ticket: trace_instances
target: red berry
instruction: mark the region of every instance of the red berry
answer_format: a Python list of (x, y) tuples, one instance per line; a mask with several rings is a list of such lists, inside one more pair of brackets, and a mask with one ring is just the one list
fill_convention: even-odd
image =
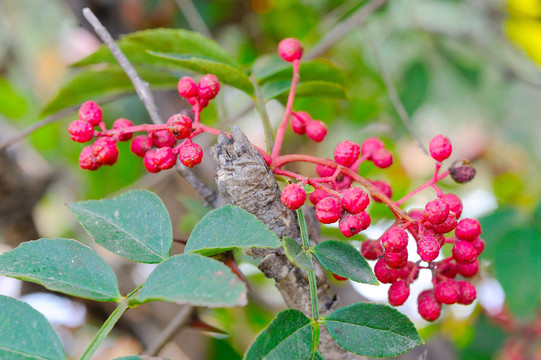
[(408, 214), (413, 221), (414, 219), (414, 223), (413, 223), (407, 227), (407, 230), (416, 238), (418, 238), (419, 232), (421, 226), (419, 222), (423, 219), (425, 213), (421, 210), (415, 209), (414, 210), (410, 210)]
[(342, 209), (340, 200), (336, 197), (332, 196), (328, 196), (317, 203), (316, 208), (316, 212), (315, 214), (318, 221), (324, 224), (330, 224), (335, 222), (339, 220), (342, 213)]
[(403, 249), (402, 251), (398, 252), (385, 252), (384, 255), (384, 259), (388, 267), (394, 269), (400, 269), (404, 268), (407, 264), (408, 260), (408, 253), (407, 249)]
[(160, 130), (151, 133), (150, 136), (152, 139), (153, 143), (157, 148), (166, 147), (174, 147), (176, 144), (176, 140), (174, 136), (167, 130)]
[(295, 184), (288, 184), (283, 190), (281, 196), (281, 200), (284, 206), (291, 210), (296, 210), (300, 208), (305, 203), (306, 199), (306, 193), (302, 186)]
[(278, 53), (283, 60), (287, 62), (291, 62), (301, 59), (303, 52), (302, 43), (301, 45), (300, 41), (294, 38), (286, 38), (281, 41), (278, 46)]
[(441, 304), (437, 302), (437, 301), (432, 290), (425, 290), (419, 295), (418, 300), (418, 311), (422, 318), (428, 321), (434, 321), (440, 317), (441, 311)]
[(452, 147), (450, 142), (448, 138), (442, 135), (436, 135), (431, 141), (429, 146), (429, 150), (431, 155), (436, 161), (440, 162), (446, 159), (450, 156), (452, 151)]
[(179, 114), (175, 114), (168, 119), (167, 123), (168, 127), (168, 131), (177, 139), (183, 139), (187, 138), (191, 135), (192, 121), (188, 116)]
[(468, 264), (463, 264), (457, 263), (456, 265), (456, 269), (459, 274), (467, 278), (472, 277), (475, 275), (479, 272), (479, 262), (478, 260), (474, 260), (474, 261)]
[(462, 202), (459, 197), (454, 194), (450, 193), (441, 196), (440, 199), (446, 202), (449, 206), (449, 210), (453, 212), (456, 216), (457, 220), (459, 218), (462, 212), (463, 207)]
[(334, 158), (337, 163), (346, 167), (352, 166), (359, 157), (360, 153), (360, 146), (352, 141), (347, 140), (340, 143), (335, 147), (334, 154)]
[(360, 151), (362, 155), (367, 157), (367, 159), (371, 159), (373, 153), (376, 151), (385, 147), (384, 143), (378, 138), (374, 137), (371, 137), (371, 138), (364, 139), (366, 140), (362, 143), (360, 150)]
[(455, 233), (456, 237), (462, 240), (472, 241), (479, 237), (481, 233), (481, 226), (478, 220), (469, 218), (465, 218), (460, 221), (456, 226)]
[(383, 148), (380, 148), (372, 153), (371, 158), (371, 159), (375, 166), (379, 168), (386, 168), (390, 167), (393, 163), (393, 155), (391, 151), (387, 149)]
[[(372, 184), (379, 190), (389, 198), (393, 197), (392, 196), (392, 189), (390, 185), (386, 182), (382, 180), (377, 180), (375, 181), (371, 181)], [(374, 201), (378, 202), (382, 202), (379, 199), (374, 197)]]
[(302, 111), (298, 111), (300, 112), (294, 112), (292, 117), (291, 120), (291, 127), (293, 131), (294, 132), (299, 135), (304, 135), (306, 132), (306, 124), (312, 120), (311, 116), (306, 112)]
[(71, 139), (77, 142), (84, 143), (89, 141), (93, 138), (94, 134), (94, 129), (92, 125), (88, 122), (80, 120), (76, 120), (69, 124), (68, 130)]
[(424, 218), (432, 224), (437, 225), (442, 223), (448, 218), (449, 214), (449, 205), (444, 201), (440, 199), (435, 200), (431, 201), (426, 204), (424, 214)]
[(98, 162), (103, 165), (113, 165), (117, 161), (119, 153), (117, 147), (117, 141), (110, 137), (99, 137), (92, 146), (92, 150), (95, 157), (96, 156)]
[(177, 159), (174, 153), (172, 148), (168, 147), (164, 147), (156, 150), (153, 157), (154, 163), (162, 170), (166, 170), (172, 168), (175, 164)]
[(442, 223), (437, 225), (432, 224), (430, 225), (431, 229), (440, 234), (444, 234), (449, 232), (456, 228), (456, 224), (457, 226), (456, 216), (454, 213), (450, 212), (447, 219)]
[(399, 277), (403, 280), (412, 281), (418, 278), (419, 274), (419, 267), (414, 263), (408, 260), (407, 264), (403, 268), (399, 269)]
[(382, 254), (383, 256), (383, 249), (379, 241), (375, 240), (366, 240), (362, 242), (361, 248), (361, 252), (364, 257), (368, 260), (374, 260), (378, 259)]
[(144, 165), (147, 171), (151, 173), (157, 173), (161, 170), (159, 166), (155, 163), (154, 155), (155, 155), (156, 150), (152, 149), (148, 151), (147, 151), (144, 156)]
[(470, 305), (475, 300), (477, 295), (476, 292), (474, 285), (467, 281), (462, 280), (456, 282), (457, 287), (459, 293), (457, 302), (460, 304), (466, 305)]
[(153, 142), (151, 138), (145, 135), (140, 135), (135, 137), (131, 144), (130, 149), (133, 153), (140, 157), (144, 157), (147, 151), (148, 151), (152, 148), (153, 144)]
[[(127, 119), (123, 118), (118, 118), (113, 124), (112, 129), (117, 130), (133, 126), (133, 122)], [(131, 139), (133, 135), (133, 133), (124, 133), (120, 132), (114, 135), (114, 137), (119, 141), (127, 141)]]
[(340, 281), (342, 281), (349, 280), (345, 277), (343, 277), (339, 275), (332, 273), (333, 277), (337, 280)]
[(485, 247), (485, 242), (480, 238), (476, 238), (476, 239), (471, 242), (471, 243), (474, 247), (478, 256), (484, 251)]
[(369, 227), (371, 223), (371, 218), (367, 211), (363, 211), (359, 213), (355, 215), (355, 216), (359, 218), (362, 225), (361, 226), (361, 231), (365, 230)]
[(452, 258), (446, 258), (439, 262), (438, 262), (436, 267), (438, 271), (439, 274), (448, 278), (453, 279), (456, 277), (457, 273), (457, 269), (455, 263), (454, 263)]
[(315, 205), (324, 198), (328, 196), (329, 196), (329, 194), (323, 190), (319, 189), (316, 189), (311, 193), (309, 198), (311, 202)]
[(457, 302), (459, 293), (458, 294), (458, 289), (454, 281), (455, 280), (449, 280), (443, 281), (438, 283), (434, 288), (434, 295), (436, 300), (441, 303), (448, 304), (453, 304)]
[(93, 126), (97, 126), (102, 120), (103, 116), (102, 110), (98, 104), (92, 101), (85, 101), (81, 106), (78, 112), (80, 120), (85, 121), (89, 123)]
[[(215, 75), (211, 74), (207, 74), (200, 79), (198, 86), (198, 96), (203, 100), (210, 100), (216, 97), (220, 89), (220, 84), (218, 79)], [(201, 107), (206, 107), (202, 104), (201, 104)]]
[(190, 168), (200, 163), (203, 156), (203, 152), (201, 147), (197, 144), (190, 141), (185, 141), (181, 146), (179, 150), (179, 158), (182, 164)]
[(198, 88), (197, 84), (193, 78), (189, 77), (184, 77), (179, 80), (177, 88), (178, 88), (178, 92), (181, 97), (187, 98), (191, 98), (197, 96), (198, 92)]
[(196, 105), (198, 101), (198, 97), (196, 96), (192, 97), (186, 99), (189, 104), (193, 106), (195, 106)]
[(388, 296), (389, 304), (393, 306), (398, 306), (403, 305), (408, 298), (410, 294), (410, 289), (404, 280), (400, 280), (393, 283), (390, 287), (388, 291)]
[(452, 250), (453, 258), (457, 263), (462, 264), (468, 264), (472, 262), (477, 259), (477, 252), (474, 246), (470, 242), (466, 241), (457, 241), (454, 245)]
[(327, 133), (327, 128), (324, 122), (316, 120), (312, 120), (307, 123), (305, 127), (306, 134), (308, 138), (316, 142), (320, 142), (323, 141)]
[(79, 157), (79, 165), (82, 169), (91, 170), (97, 170), (101, 165), (98, 161), (96, 157), (94, 155), (92, 149), (92, 145), (87, 145), (89, 146), (84, 147)]
[(200, 99), (199, 101), (199, 105), (200, 109), (202, 109), (208, 106), (209, 102), (209, 100), (205, 99)]
[(339, 222), (339, 228), (342, 234), (346, 237), (350, 237), (358, 233), (363, 230), (363, 225), (360, 218), (354, 215), (348, 214), (344, 214), (341, 218)]
[(351, 214), (356, 214), (366, 209), (370, 201), (369, 196), (361, 188), (357, 187), (352, 187), (348, 189), (342, 191), (342, 198), (341, 202), (344, 209)]
[(427, 235), (428, 236), (423, 236), (418, 240), (417, 245), (417, 252), (420, 256), (423, 261), (429, 262), (434, 260), (438, 257), (441, 246), (439, 241), (435, 237)]
[(331, 167), (326, 166), (321, 164), (317, 164), (316, 167), (316, 173), (321, 177), (329, 177), (333, 175), (335, 171), (335, 169)]
[(398, 270), (394, 269), (390, 269), (385, 262), (384, 258), (380, 258), (376, 263), (374, 267), (374, 273), (377, 279), (382, 283), (393, 283), (398, 280), (399, 274)]
[(403, 251), (407, 247), (408, 241), (408, 235), (404, 229), (396, 226), (389, 229), (382, 237), (381, 241), (383, 246), (387, 252), (393, 252), (397, 253)]

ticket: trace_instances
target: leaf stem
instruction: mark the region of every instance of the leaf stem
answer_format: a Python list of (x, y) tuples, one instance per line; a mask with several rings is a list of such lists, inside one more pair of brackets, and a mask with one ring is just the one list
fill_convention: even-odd
[[(319, 317), (319, 307), (317, 293), (317, 284), (315, 275), (314, 271), (307, 270), (309, 283), (311, 304), (313, 338), (312, 337), (313, 354), (315, 354), (319, 345), (319, 325), (318, 321)], [(302, 246), (304, 251), (308, 251), (310, 247), (309, 238), (306, 223), (303, 212), (302, 208), (302, 207), (297, 210), (296, 209), (301, 236)], [(311, 265), (313, 265), (312, 257), (311, 257), (310, 253), (308, 257)]]
[(85, 351), (79, 360), (91, 360), (92, 356), (103, 342), (120, 318), (129, 307), (127, 299), (123, 299), (123, 300), (104, 323)]

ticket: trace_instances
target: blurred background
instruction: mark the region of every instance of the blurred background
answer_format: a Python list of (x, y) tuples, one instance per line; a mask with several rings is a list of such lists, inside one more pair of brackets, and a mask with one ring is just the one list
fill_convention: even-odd
[[(464, 200), (464, 216), (481, 218), (486, 250), (481, 257), (482, 269), (475, 279), (479, 300), (469, 306), (446, 306), (441, 319), (429, 325), (416, 314), (415, 294), (400, 308), (416, 324), (427, 345), (401, 357), (415, 360), (427, 350), (427, 359), (541, 359), (541, 260), (540, 158), (541, 154), (541, 0), (405, 0), (381, 1), (315, 0), (117, 0), (0, 0), (0, 146), (8, 149), (0, 152), (0, 251), (9, 251), (23, 241), (45, 237), (66, 237), (93, 244), (65, 205), (70, 202), (114, 196), (133, 188), (146, 188), (159, 194), (170, 211), (177, 238), (186, 238), (197, 221), (209, 210), (188, 184), (173, 171), (150, 176), (124, 143), (119, 146), (120, 158), (116, 165), (91, 172), (80, 170), (77, 160), (83, 145), (70, 141), (66, 126), (77, 117), (74, 107), (55, 115), (41, 112), (80, 70), (69, 65), (94, 52), (101, 44), (80, 13), (88, 5), (115, 38), (135, 31), (161, 27), (194, 30), (209, 36), (228, 51), (244, 70), (249, 71), (259, 56), (276, 53), (277, 42), (288, 36), (302, 40), (306, 53), (319, 48), (318, 56), (333, 62), (343, 73), (342, 82), (348, 97), (299, 97), (293, 106), (328, 124), (329, 134), (321, 145), (287, 133), (284, 151), (330, 157), (337, 142), (347, 139), (359, 142), (369, 136), (380, 136), (395, 153), (395, 165), (384, 171), (363, 165), (362, 175), (391, 182), (396, 200), (433, 176), (433, 161), (418, 147), (414, 135), (427, 145), (434, 135), (443, 134), (450, 138), (454, 149), (452, 160), (470, 158), (478, 173), (474, 181), (461, 186), (446, 180), (442, 184), (443, 191), (456, 193)], [(198, 317), (206, 323), (227, 332), (230, 336), (203, 332), (195, 325), (181, 330), (160, 354), (171, 359), (240, 359), (253, 338), (285, 305), (271, 282), (263, 277), (252, 258), (235, 254), (254, 291), (246, 308), (200, 310)], [(70, 358), (78, 357), (113, 307), (55, 295), (39, 287), (0, 277), (0, 293), (25, 300), (45, 315), (60, 335)], [(152, 303), (128, 312), (97, 355), (100, 360), (138, 353), (149, 346), (178, 309), (177, 305)], [(203, 112), (203, 122), (227, 131), (232, 124), (238, 124), (253, 142), (265, 148), (261, 119), (246, 94), (226, 85), (216, 101)], [(116, 93), (103, 103), (105, 122), (109, 125), (121, 116), (141, 124), (150, 120), (138, 97), (125, 91)], [(142, 282), (153, 269), (151, 265), (133, 264), (96, 246), (96, 250), (115, 269), (125, 294)], [(385, 303), (387, 286), (366, 286), (334, 281), (333, 285), (346, 304), (366, 299)], [(156, 96), (162, 116), (167, 117), (189, 107), (176, 93), (174, 83), (159, 87)], [(352, 244), (359, 247), (362, 240), (379, 236), (389, 224), (391, 214), (382, 205), (373, 205), (370, 211), (374, 223), (367, 232), (353, 238)], [(211, 136), (202, 140), (206, 156), (195, 172), (213, 186), (214, 165), (208, 152), (215, 140)], [(282, 102), (273, 99), (266, 104), (272, 124), (277, 124), (283, 112)], [(405, 203), (407, 209), (422, 206), (435, 195), (426, 190)], [(350, 20), (376, 2), (379, 8), (363, 22), (351, 24)], [(21, 130), (47, 122), (17, 143), (10, 142)], [(325, 44), (327, 34), (342, 26), (347, 29), (330, 44)], [(429, 287), (430, 274), (422, 274), (414, 293)], [(342, 238), (335, 227), (322, 228), (325, 238)], [(406, 115), (398, 116), (396, 99), (402, 102)], [(313, 167), (300, 168), (304, 174), (314, 174)], [(177, 78), (192, 73), (178, 70)], [(410, 117), (411, 130), (403, 121)], [(172, 250), (181, 253), (182, 245)]]

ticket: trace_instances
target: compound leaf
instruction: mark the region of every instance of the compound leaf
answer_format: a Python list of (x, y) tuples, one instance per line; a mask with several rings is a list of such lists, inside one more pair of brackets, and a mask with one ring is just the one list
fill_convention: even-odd
[(192, 232), (185, 248), (185, 252), (199, 253), (208, 256), (222, 252), (235, 249), (258, 248), (276, 248), (281, 246), (280, 239), (253, 215), (238, 207), (227, 205), (207, 213), (195, 227)]
[(51, 290), (98, 301), (115, 301), (121, 298), (117, 279), (112, 269), (90, 248), (74, 240), (68, 239), (56, 238), (52, 239), (42, 239), (24, 242), (13, 250), (0, 255), (0, 275), (11, 277), (40, 284)]
[(189, 304), (194, 306), (223, 307), (244, 306), (247, 302), (245, 284), (222, 263), (216, 260), (196, 254), (183, 254), (173, 256), (157, 266), (149, 276), (134, 301), (138, 303), (144, 303), (152, 301), (164, 301), (182, 304)]
[(93, 200), (69, 204), (69, 207), (87, 232), (94, 237), (96, 242), (116, 254), (137, 262), (148, 263), (159, 263), (168, 257), (172, 244), (172, 225), (168, 212), (160, 198), (155, 194), (145, 190), (135, 190), (114, 198), (103, 200)]
[(391, 357), (405, 352), (423, 343), (413, 324), (406, 316), (395, 309), (382, 304), (357, 303), (340, 308), (327, 317), (323, 322), (332, 336), (340, 346), (351, 352), (360, 355), (376, 357)]
[(61, 360), (66, 359), (60, 340), (52, 327), (43, 315), (29, 305), (20, 301), (0, 294), (0, 358), (4, 359), (21, 360), (31, 359), (52, 360)]

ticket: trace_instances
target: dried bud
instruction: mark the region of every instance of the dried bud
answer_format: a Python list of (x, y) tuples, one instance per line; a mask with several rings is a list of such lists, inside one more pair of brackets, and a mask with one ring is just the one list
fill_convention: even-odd
[(460, 183), (466, 183), (470, 181), (474, 178), (476, 171), (470, 164), (469, 160), (458, 160), (453, 163), (449, 169), (451, 177), (455, 182)]

